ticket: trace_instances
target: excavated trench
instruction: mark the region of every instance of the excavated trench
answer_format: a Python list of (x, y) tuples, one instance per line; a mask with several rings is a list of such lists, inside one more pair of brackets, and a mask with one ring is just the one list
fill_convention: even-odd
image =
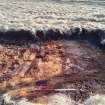
[[(35, 35), (28, 31), (22, 30), (18, 31), (14, 31), (0, 32), (0, 95), (7, 94), (14, 100), (18, 100), (24, 98), (28, 99), (30, 102), (39, 103), (47, 103), (48, 101), (48, 97), (56, 93), (63, 93), (70, 96), (76, 101), (82, 102), (92, 94), (98, 93), (101, 94), (105, 94), (105, 57), (104, 34), (104, 30), (88, 30), (82, 29), (81, 33), (78, 28), (74, 30), (76, 31), (70, 31), (73, 33), (69, 34), (68, 32), (59, 33), (61, 32), (58, 30), (54, 30), (50, 29), (45, 32), (41, 30), (38, 30)], [(53, 89), (76, 89), (72, 91), (57, 91)]]

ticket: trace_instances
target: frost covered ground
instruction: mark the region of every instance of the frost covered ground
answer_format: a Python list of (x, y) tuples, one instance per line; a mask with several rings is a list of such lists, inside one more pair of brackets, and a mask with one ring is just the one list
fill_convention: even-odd
[(74, 27), (91, 28), (96, 28), (105, 29), (105, 10), (104, 8), (105, 2), (101, 0), (102, 1), (88, 0), (89, 1), (81, 0), (42, 0), (38, 1), (40, 0), (0, 0), (0, 28), (1, 30), (6, 29), (23, 29), (30, 30), (34, 32), (35, 30), (40, 29), (57, 28), (63, 30)]

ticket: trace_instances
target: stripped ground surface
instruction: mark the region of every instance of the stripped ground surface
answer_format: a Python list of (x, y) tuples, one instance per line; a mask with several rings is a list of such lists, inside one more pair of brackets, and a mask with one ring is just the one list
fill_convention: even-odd
[(16, 29), (16, 30), (20, 29), (29, 30), (33, 32), (38, 29), (42, 29), (57, 28), (61, 30), (69, 29), (73, 27), (87, 28), (92, 29), (90, 28), (101, 29), (105, 29), (105, 11), (104, 7), (105, 3), (104, 0), (0, 0), (0, 30)]
[(52, 89), (77, 89), (76, 91), (62, 92), (65, 94), (71, 96), (74, 100), (82, 102), (85, 99), (91, 95), (91, 93), (100, 93), (104, 94), (105, 92), (105, 67), (104, 63), (105, 61), (105, 52), (89, 44), (88, 42), (79, 40), (78, 41), (62, 40), (51, 40), (35, 43), (23, 41), (11, 41), (0, 39), (0, 94), (7, 94), (12, 97), (12, 99), (16, 100), (20, 99), (25, 98), (32, 102), (39, 103), (47, 103), (50, 96), (54, 94), (59, 91), (55, 91)]

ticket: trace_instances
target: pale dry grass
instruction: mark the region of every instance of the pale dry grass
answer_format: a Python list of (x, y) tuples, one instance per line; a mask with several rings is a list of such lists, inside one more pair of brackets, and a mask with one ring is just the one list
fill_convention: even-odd
[(87, 99), (82, 103), (80, 103), (76, 102), (69, 97), (63, 94), (59, 93), (57, 94), (53, 94), (55, 95), (50, 96), (47, 104), (33, 103), (29, 102), (25, 99), (23, 99), (19, 101), (15, 101), (11, 100), (11, 99), (6, 93), (3, 97), (5, 102), (6, 103), (2, 105), (8, 105), (8, 104), (12, 105), (10, 104), (15, 105), (105, 105), (105, 95), (98, 94), (91, 96), (89, 96), (91, 97)]
[(85, 3), (84, 4), (78, 3), (58, 3), (45, 0), (40, 0), (42, 1), (36, 0), (8, 0), (8, 3), (7, 0), (0, 0), (0, 28), (2, 31), (6, 29), (6, 30), (11, 29), (17, 29), (15, 30), (21, 29), (30, 30), (33, 32), (38, 29), (42, 29), (57, 28), (63, 30), (68, 29), (74, 27), (95, 28), (105, 28), (105, 11), (104, 6), (98, 5), (89, 5)]

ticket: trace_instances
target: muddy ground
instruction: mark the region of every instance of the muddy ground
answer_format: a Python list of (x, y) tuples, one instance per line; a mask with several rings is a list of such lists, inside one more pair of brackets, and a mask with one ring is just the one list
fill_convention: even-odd
[[(10, 95), (12, 100), (20, 100), (24, 98), (28, 99), (29, 102), (39, 103), (46, 104), (48, 103), (49, 96), (51, 96), (55, 94), (56, 93), (62, 93), (70, 97), (77, 102), (82, 102), (86, 99), (93, 94), (105, 94), (105, 68), (104, 64), (105, 60), (105, 54), (104, 50), (97, 47), (88, 42), (89, 41), (78, 39), (71, 40), (63, 39), (59, 39), (53, 40), (49, 38), (45, 40), (33, 40), (33, 38), (29, 36), (27, 37), (16, 36), (14, 35), (16, 37), (7, 37), (8, 35), (6, 37), (1, 35), (0, 40), (0, 93), (1, 95), (6, 94)], [(73, 90), (69, 90), (59, 91), (53, 90), (55, 89), (75, 89)]]

